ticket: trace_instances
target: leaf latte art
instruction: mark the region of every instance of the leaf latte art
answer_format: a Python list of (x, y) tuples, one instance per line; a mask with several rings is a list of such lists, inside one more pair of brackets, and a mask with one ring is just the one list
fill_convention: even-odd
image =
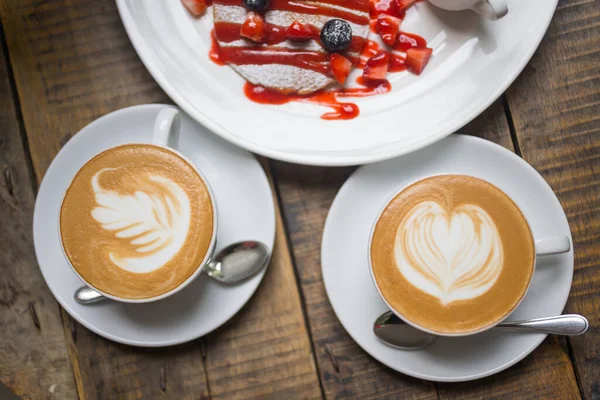
[(439, 299), (443, 306), (456, 301), (473, 299), (482, 295), (492, 288), (500, 276), (504, 263), (504, 252), (501, 238), (495, 223), (486, 211), (475, 204), (463, 203), (449, 210), (433, 200), (425, 200), (415, 205), (405, 216), (397, 230), (394, 249), (397, 267), (409, 283), (424, 292)]
[(174, 182), (160, 175), (146, 174), (135, 177), (143, 189), (127, 195), (101, 187), (99, 181), (100, 175), (115, 168), (103, 168), (92, 177), (92, 186), (97, 206), (92, 211), (92, 217), (105, 230), (113, 232), (116, 238), (123, 239), (123, 246), (108, 249), (107, 255), (114, 264), (127, 271), (137, 273), (148, 273), (162, 267), (175, 257), (185, 243), (191, 223), (191, 211), (190, 200), (186, 192)]

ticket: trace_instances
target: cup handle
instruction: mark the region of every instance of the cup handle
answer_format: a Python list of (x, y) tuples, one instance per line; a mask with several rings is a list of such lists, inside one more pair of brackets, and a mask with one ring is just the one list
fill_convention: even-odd
[(169, 107), (161, 110), (156, 118), (152, 138), (152, 143), (160, 146), (177, 147), (177, 143), (180, 129), (180, 123), (179, 110)]
[(508, 8), (505, 0), (480, 0), (474, 5), (472, 9), (484, 17), (493, 20), (497, 20), (505, 16), (508, 12)]
[(571, 248), (570, 239), (566, 236), (554, 236), (552, 237), (547, 237), (535, 240), (535, 249), (537, 256), (542, 256), (559, 254), (569, 252)]

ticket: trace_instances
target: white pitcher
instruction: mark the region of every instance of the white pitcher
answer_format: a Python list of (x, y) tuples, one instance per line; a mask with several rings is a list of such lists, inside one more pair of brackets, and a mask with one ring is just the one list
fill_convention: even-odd
[(508, 8), (505, 0), (429, 0), (431, 3), (440, 8), (453, 11), (471, 9), (488, 19), (495, 20), (502, 18), (507, 14)]

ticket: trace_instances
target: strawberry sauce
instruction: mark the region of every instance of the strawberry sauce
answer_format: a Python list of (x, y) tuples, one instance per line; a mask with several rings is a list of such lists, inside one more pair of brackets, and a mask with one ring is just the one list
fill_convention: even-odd
[[(268, 10), (289, 11), (299, 13), (325, 16), (329, 16), (333, 18), (338, 18), (358, 24), (365, 24), (369, 22), (369, 18), (335, 7), (342, 7), (349, 10), (368, 12), (369, 8), (369, 0), (322, 0), (318, 3), (327, 3), (323, 5), (305, 2), (301, 0), (271, 0)], [(213, 0), (214, 4), (242, 6), (242, 0)]]
[[(406, 71), (405, 52), (411, 48), (423, 48), (427, 46), (426, 41), (420, 36), (398, 30), (396, 22), (394, 34), (398, 33), (392, 46), (381, 45), (374, 41), (354, 36), (350, 46), (350, 51), (356, 53), (362, 49), (359, 57), (342, 54), (354, 64), (356, 69), (365, 70), (364, 75), (356, 79), (357, 87), (338, 87), (305, 95), (293, 94), (285, 94), (246, 82), (244, 86), (244, 92), (247, 98), (256, 103), (276, 105), (286, 104), (293, 101), (320, 105), (333, 109), (320, 117), (326, 120), (347, 120), (355, 118), (361, 113), (356, 104), (339, 100), (349, 97), (365, 97), (390, 92), (391, 86), (387, 79), (379, 79), (386, 74), (380, 70), (373, 73), (373, 61), (366, 67), (369, 60), (376, 56), (387, 61), (387, 73)], [(288, 40), (296, 40), (287, 34), (288, 28), (265, 23), (264, 36), (260, 44), (253, 44), (249, 41), (247, 46), (239, 47), (219, 47), (216, 37), (223, 43), (230, 43), (241, 39), (241, 24), (225, 22), (217, 22), (211, 34), (212, 44), (209, 54), (210, 59), (218, 65), (232, 64), (237, 65), (251, 64), (255, 65), (276, 64), (292, 65), (301, 68), (311, 70), (329, 76), (333, 76), (329, 59), (331, 55), (325, 51), (315, 51), (284, 49), (272, 46)], [(372, 32), (376, 32), (378, 14), (385, 14), (404, 19), (405, 11), (396, 10), (396, 0), (321, 0), (326, 5), (314, 5), (295, 0), (272, 0), (268, 10), (279, 10), (310, 14), (325, 15), (360, 24), (370, 23)], [(321, 45), (319, 29), (313, 26), (306, 26), (306, 40), (313, 40)], [(340, 6), (352, 10), (363, 11), (370, 10), (370, 15), (368, 19), (335, 7)], [(241, 0), (212, 0), (216, 4), (241, 6)], [(384, 66), (375, 66), (385, 70)], [(387, 56), (381, 57), (383, 52)], [(378, 79), (369, 79), (364, 76)]]
[(391, 86), (387, 80), (377, 81), (373, 81), (359, 80), (363, 87), (343, 88), (333, 90), (321, 91), (307, 95), (289, 94), (284, 94), (274, 91), (246, 82), (244, 88), (245, 95), (252, 101), (263, 104), (280, 105), (295, 101), (320, 105), (332, 108), (334, 112), (329, 112), (322, 115), (321, 118), (327, 120), (345, 120), (352, 119), (358, 116), (360, 112), (358, 106), (352, 103), (340, 102), (338, 98), (351, 97), (366, 97), (388, 92), (391, 90)]
[[(242, 39), (241, 33), (241, 24), (225, 22), (219, 22), (214, 24), (214, 34), (218, 37), (221, 42), (229, 43), (238, 40)], [(286, 32), (287, 28), (271, 24), (266, 24), (265, 29), (265, 36), (261, 44), (266, 45), (273, 45), (281, 43), (289, 39)], [(349, 50), (351, 52), (357, 52), (361, 50), (365, 44), (366, 40), (364, 38), (356, 36), (352, 38)], [(312, 25), (307, 25), (307, 28), (310, 29), (310, 37), (306, 40), (314, 40), (322, 46), (320, 39), (320, 30)]]

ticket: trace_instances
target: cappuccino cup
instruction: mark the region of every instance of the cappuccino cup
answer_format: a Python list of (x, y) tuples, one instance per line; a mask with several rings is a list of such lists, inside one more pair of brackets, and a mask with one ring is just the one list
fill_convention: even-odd
[(536, 257), (570, 252), (570, 239), (566, 236), (558, 236), (534, 238), (530, 226), (522, 212), (510, 197), (489, 182), (468, 175), (436, 175), (418, 181), (402, 189), (388, 201), (374, 221), (369, 240), (369, 268), (375, 286), (382, 299), (397, 316), (417, 329), (440, 336), (466, 336), (482, 332), (502, 322), (520, 303), (525, 296), (535, 271)]
[(77, 276), (89, 287), (114, 300), (131, 303), (143, 303), (161, 299), (180, 291), (196, 278), (210, 259), (214, 251), (217, 231), (217, 211), (213, 193), (205, 176), (191, 161), (175, 149), (180, 127), (179, 111), (169, 107), (161, 110), (156, 118), (153, 132), (148, 132), (149, 143), (129, 143), (104, 150), (92, 158), (78, 170), (65, 193), (59, 213), (59, 236), (65, 258)]
[(508, 12), (508, 8), (505, 0), (428, 0), (433, 4), (441, 9), (452, 10), (452, 11), (465, 10), (469, 9), (474, 11), (486, 18), (492, 20), (496, 20), (505, 16)]

